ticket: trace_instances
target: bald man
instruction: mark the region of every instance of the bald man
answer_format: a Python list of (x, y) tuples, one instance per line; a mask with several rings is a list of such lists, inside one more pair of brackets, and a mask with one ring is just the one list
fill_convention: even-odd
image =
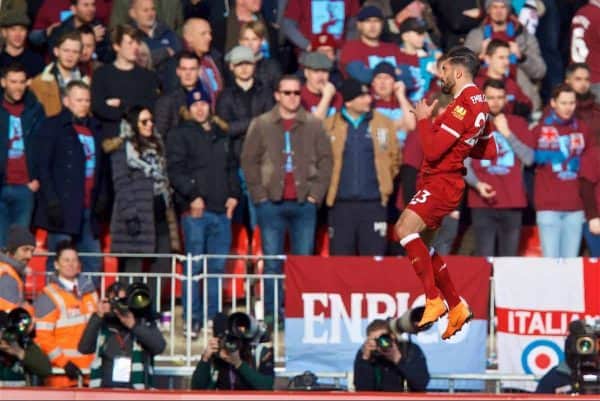
[[(184, 20), (183, 15), (183, 9), (181, 1), (167, 0), (154, 0), (158, 19), (167, 24), (170, 28), (180, 34)], [(131, 3), (130, 0), (113, 0), (112, 5), (112, 10), (109, 27), (112, 29), (119, 25), (125, 24), (130, 22), (130, 18), (129, 11)]]
[(184, 24), (182, 32), (185, 44), (189, 50), (196, 54), (200, 61), (199, 79), (211, 95), (211, 105), (214, 111), (216, 100), (218, 94), (223, 88), (223, 70), (221, 65), (216, 61), (221, 59), (220, 55), (214, 50), (211, 51), (212, 33), (210, 25), (206, 20), (198, 18), (191, 18)]

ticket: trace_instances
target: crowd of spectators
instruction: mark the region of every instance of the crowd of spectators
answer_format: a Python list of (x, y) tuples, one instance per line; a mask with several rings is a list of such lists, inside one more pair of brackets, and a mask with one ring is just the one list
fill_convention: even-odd
[[(389, 228), (414, 193), (422, 156), (412, 106), (420, 99), (437, 100), (436, 116), (453, 103), (439, 88), (437, 59), (454, 45), (463, 45), (478, 53), (482, 64), (476, 82), (485, 92), (499, 152), (496, 160), (466, 160), (464, 177), (469, 186), (463, 207), (448, 215), (434, 240), (440, 253), (451, 253), (462, 221), (475, 232), (475, 254), (483, 256), (517, 256), (524, 220), (538, 224), (543, 256), (572, 257), (579, 255), (583, 238), (589, 255), (600, 256), (600, 154), (597, 141), (600, 131), (600, 15), (599, 0), (459, 0), (278, 0), (1, 0), (0, 5), (0, 69), (0, 246), (5, 247), (10, 225), (47, 230), (49, 251), (68, 239), (79, 252), (100, 252), (100, 236), (110, 232), (113, 252), (227, 254), (232, 244), (232, 224), (242, 225), (249, 233), (260, 232), (263, 254), (313, 254), (317, 229), (328, 226), (330, 255), (381, 255), (397, 253)], [(196, 301), (188, 313), (196, 336), (204, 319), (202, 305)], [(140, 273), (144, 267), (139, 257), (120, 259), (121, 272)], [(265, 282), (267, 320), (280, 305), (273, 305), (274, 282)], [(208, 315), (216, 314), (217, 284), (208, 284)], [(100, 259), (82, 258), (83, 272), (101, 272)], [(224, 273), (225, 260), (213, 258), (208, 267), (209, 273)], [(280, 273), (280, 261), (267, 260), (263, 272)], [(159, 260), (152, 261), (149, 272), (167, 272), (169, 267)], [(61, 261), (48, 258), (48, 272), (54, 271)], [(199, 299), (199, 286), (192, 286), (192, 298)], [(193, 274), (201, 272), (201, 263), (193, 263)], [(51, 311), (51, 302), (35, 312)]]

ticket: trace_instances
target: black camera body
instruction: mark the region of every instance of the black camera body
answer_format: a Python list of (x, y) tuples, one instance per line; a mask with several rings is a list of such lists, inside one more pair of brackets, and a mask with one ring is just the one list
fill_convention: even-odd
[(126, 293), (125, 297), (119, 297), (118, 294), (122, 288), (120, 285), (111, 291), (117, 294), (109, 299), (112, 311), (116, 311), (121, 314), (124, 314), (130, 311), (137, 317), (143, 317), (149, 315), (151, 311), (152, 300), (149, 288), (144, 283), (138, 282), (134, 282), (125, 289)]
[(236, 312), (228, 316), (222, 313), (218, 313), (213, 320), (213, 330), (214, 336), (218, 338), (220, 349), (224, 349), (227, 353), (233, 353), (240, 350), (240, 349), (253, 346), (260, 342), (264, 342), (269, 341), (265, 326), (258, 322), (251, 316), (242, 312)]
[[(16, 344), (24, 349), (33, 342), (33, 336), (30, 331), (30, 328), (33, 321), (31, 316), (24, 308), (18, 307), (7, 313), (3, 311), (0, 311), (0, 338), (10, 344)], [(0, 353), (0, 364), (8, 366), (14, 362), (15, 358), (8, 354)]]
[(566, 360), (572, 372), (572, 387), (574, 392), (584, 394), (600, 394), (600, 320), (591, 325), (582, 320), (571, 322), (569, 329), (570, 333), (565, 343), (565, 350)]

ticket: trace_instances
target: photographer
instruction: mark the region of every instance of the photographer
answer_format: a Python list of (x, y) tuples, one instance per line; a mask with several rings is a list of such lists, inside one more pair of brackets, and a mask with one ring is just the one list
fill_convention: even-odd
[(272, 348), (263, 344), (266, 339), (264, 329), (258, 326), (253, 318), (243, 313), (234, 313), (228, 318), (222, 314), (217, 314), (214, 319), (214, 336), (209, 338), (207, 346), (193, 374), (191, 389), (246, 390), (272, 390), (274, 382), (274, 361)]
[(91, 365), (90, 380), (90, 387), (130, 388), (139, 389), (147, 389), (152, 387), (153, 361), (154, 356), (161, 353), (166, 348), (166, 341), (154, 321), (151, 310), (152, 303), (148, 289), (143, 283), (135, 283), (127, 287), (118, 282), (110, 286), (107, 292), (107, 298), (101, 301), (97, 312), (91, 317), (79, 342), (78, 351), (84, 354), (95, 353), (95, 358)]
[[(598, 337), (600, 333), (600, 328), (597, 323), (592, 327), (582, 320), (577, 320), (570, 323), (569, 328), (569, 334), (566, 339), (564, 349), (565, 359), (551, 369), (539, 380), (535, 393), (562, 394), (578, 393), (583, 394), (600, 394), (600, 389), (598, 381), (600, 377), (600, 365), (598, 343)], [(596, 382), (590, 383), (585, 381), (583, 376), (588, 374), (596, 377)]]
[(354, 384), (357, 391), (425, 391), (429, 378), (429, 374), (424, 354), (418, 345), (409, 341), (399, 340), (397, 335), (390, 328), (390, 321), (377, 319), (368, 324), (366, 341), (358, 352), (354, 364)]
[(49, 359), (37, 345), (33, 343), (33, 322), (30, 314), (24, 308), (17, 308), (8, 313), (0, 311), (0, 364), (0, 386), (5, 387), (23, 387), (27, 385), (31, 385), (35, 383), (32, 376), (36, 376), (41, 380), (51, 374), (51, 365)]

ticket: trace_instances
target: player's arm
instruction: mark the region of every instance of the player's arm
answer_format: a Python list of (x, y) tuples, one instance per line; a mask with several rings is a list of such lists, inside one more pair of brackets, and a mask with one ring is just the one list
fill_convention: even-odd
[(485, 126), (484, 131), (479, 138), (479, 139), (471, 151), (469, 155), (471, 158), (478, 159), (487, 159), (489, 160), (497, 158), (497, 146), (493, 134), (489, 119)]
[(460, 138), (460, 134), (453, 128), (443, 123), (441, 124), (439, 128), (434, 126), (431, 120), (427, 118), (419, 120), (417, 124), (417, 130), (424, 154), (424, 158), (428, 161), (432, 162), (440, 159), (456, 142)]

